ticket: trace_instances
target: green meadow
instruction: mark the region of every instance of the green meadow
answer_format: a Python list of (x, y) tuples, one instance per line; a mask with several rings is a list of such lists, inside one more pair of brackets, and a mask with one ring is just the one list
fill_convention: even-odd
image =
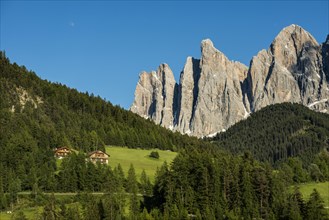
[(312, 193), (313, 189), (315, 189), (318, 191), (322, 198), (324, 202), (324, 206), (328, 209), (329, 209), (329, 182), (327, 182), (329, 181), (325, 182), (315, 183), (315, 182), (299, 184), (298, 186), (303, 196), (304, 200), (306, 200), (306, 202), (309, 198), (311, 193)]
[[(29, 207), (19, 209), (23, 212), (26, 218), (30, 220), (34, 220), (37, 215), (40, 215), (40, 212), (41, 214), (43, 209), (44, 208), (36, 206), (38, 207)], [(13, 214), (11, 213), (4, 212), (0, 212), (0, 220), (9, 220), (13, 219)], [(14, 211), (15, 212), (19, 211), (18, 210), (18, 209)]]
[[(111, 146), (107, 146), (106, 151), (110, 156), (109, 161), (109, 165), (113, 168), (119, 165), (120, 163), (126, 175), (129, 169), (131, 163), (133, 164), (138, 180), (143, 169), (144, 169), (146, 173), (153, 183), (155, 174), (157, 168), (160, 168), (165, 161), (169, 164), (173, 161), (177, 154), (176, 152), (154, 149), (149, 150), (139, 149), (131, 149), (124, 147)], [(149, 156), (152, 151), (157, 151), (159, 154), (159, 159), (150, 158)]]

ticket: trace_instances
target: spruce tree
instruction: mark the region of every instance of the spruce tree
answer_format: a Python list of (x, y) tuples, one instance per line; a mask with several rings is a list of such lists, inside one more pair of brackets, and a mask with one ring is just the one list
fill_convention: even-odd
[(143, 170), (141, 174), (140, 183), (141, 188), (140, 191), (142, 195), (151, 196), (152, 192), (152, 185), (149, 178), (148, 177), (144, 169)]
[(137, 195), (138, 190), (138, 186), (136, 177), (135, 170), (132, 164), (131, 163), (129, 170), (128, 169), (127, 183), (126, 190), (129, 194), (130, 192), (130, 215), (131, 219), (136, 219), (139, 211), (139, 201)]
[(96, 220), (101, 219), (99, 209), (98, 202), (94, 197), (94, 196), (90, 194), (91, 195), (87, 195), (88, 199), (84, 207), (84, 219), (87, 220)]
[(324, 207), (324, 202), (321, 198), (320, 195), (316, 189), (313, 189), (313, 192), (312, 192), (308, 201), (306, 205), (306, 219), (309, 220), (318, 220), (329, 219), (328, 213), (326, 213), (326, 209)]
[(81, 216), (78, 204), (73, 204), (72, 206), (68, 208), (67, 213), (67, 219), (82, 220), (82, 216)]
[(303, 213), (302, 215), (303, 206), (304, 208), (303, 202), (300, 197), (300, 193), (297, 187), (294, 192), (294, 193), (289, 196), (288, 205), (285, 210), (284, 213), (285, 219), (292, 220), (302, 220), (303, 218)]
[(6, 208), (7, 208), (7, 200), (6, 196), (4, 192), (3, 182), (2, 180), (2, 176), (0, 176), (0, 210), (2, 210)]
[(48, 199), (48, 200), (45, 206), (44, 205), (44, 210), (42, 214), (42, 218), (48, 220), (55, 220), (59, 218), (59, 214), (57, 213), (56, 206), (56, 200), (54, 194), (52, 194)]

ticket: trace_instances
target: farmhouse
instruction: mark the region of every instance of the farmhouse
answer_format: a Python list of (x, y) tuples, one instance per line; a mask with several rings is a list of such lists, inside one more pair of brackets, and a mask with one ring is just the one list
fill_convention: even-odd
[(108, 160), (110, 156), (106, 153), (102, 151), (98, 150), (96, 151), (90, 152), (88, 155), (90, 161), (94, 163), (100, 162), (102, 164), (108, 164)]
[(56, 148), (55, 151), (55, 157), (59, 159), (61, 159), (67, 156), (71, 153), (71, 150), (67, 147), (59, 147), (61, 148)]

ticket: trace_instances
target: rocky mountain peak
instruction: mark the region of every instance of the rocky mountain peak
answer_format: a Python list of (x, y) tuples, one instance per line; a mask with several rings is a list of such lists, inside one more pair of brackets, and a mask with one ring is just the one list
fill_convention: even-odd
[(159, 65), (157, 71), (152, 71), (148, 73), (144, 71), (139, 75), (139, 80), (136, 87), (135, 94), (135, 99), (133, 104), (130, 109), (132, 111), (144, 117), (153, 119), (156, 123), (168, 128), (172, 126), (173, 120), (173, 109), (174, 95), (176, 87), (176, 84), (173, 73), (171, 69), (168, 64), (164, 63)]
[(204, 39), (206, 40), (202, 40), (201, 45), (201, 63), (204, 64), (215, 65), (216, 60), (221, 59), (222, 62), (228, 61), (228, 60), (224, 54), (214, 47), (214, 46), (213, 42), (209, 39)]
[(318, 44), (314, 37), (308, 32), (300, 26), (293, 24), (291, 25), (286, 27), (281, 30), (274, 40), (275, 42), (278, 38), (279, 39), (286, 41), (290, 41), (290, 39), (293, 39), (298, 40), (305, 43), (307, 41), (311, 41), (316, 44)]
[(204, 48), (214, 48), (213, 42), (208, 38), (201, 41), (201, 46), (202, 50)]
[(298, 25), (293, 24), (280, 31), (280, 32), (277, 36), (272, 43), (270, 47), (270, 52), (276, 59), (287, 67), (290, 65), (293, 65), (297, 63), (297, 58), (303, 50), (305, 48), (311, 48), (318, 47), (319, 45), (313, 36), (308, 32)]
[(292, 102), (301, 103), (305, 105), (313, 107), (312, 103), (316, 103), (319, 99), (322, 100), (327, 94), (326, 90), (327, 86), (323, 80), (324, 76), (323, 66), (321, 62), (322, 58), (320, 46), (312, 35), (301, 27), (297, 25), (290, 25), (281, 31), (274, 40), (267, 51), (262, 51), (252, 60), (248, 75), (249, 94), (252, 111), (256, 111), (270, 104), (285, 102)]
[(164, 73), (162, 74), (168, 74), (172, 73), (172, 72), (168, 64), (164, 63), (163, 63), (159, 65), (158, 70), (159, 68), (158, 73), (160, 71)]
[(301, 103), (316, 111), (329, 112), (329, 35), (325, 43), (319, 45), (313, 36), (301, 27), (293, 24), (281, 30), (267, 50), (261, 50), (257, 55), (253, 57), (249, 68), (241, 63), (229, 60), (225, 55), (216, 48), (210, 39), (201, 40), (201, 60), (189, 56), (180, 75), (179, 85), (175, 81), (173, 73), (167, 64), (161, 64), (157, 70), (150, 73), (142, 72), (135, 93), (135, 100), (131, 108), (133, 112), (152, 119), (158, 124), (179, 132), (200, 137), (213, 135), (226, 129), (237, 122), (247, 117), (252, 113), (268, 105), (285, 102)]

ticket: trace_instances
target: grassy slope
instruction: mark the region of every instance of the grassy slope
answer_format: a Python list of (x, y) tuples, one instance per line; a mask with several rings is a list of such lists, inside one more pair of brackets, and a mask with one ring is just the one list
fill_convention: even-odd
[(138, 180), (140, 179), (140, 175), (143, 169), (144, 169), (146, 173), (149, 177), (152, 182), (154, 177), (157, 167), (161, 167), (165, 160), (169, 165), (178, 153), (169, 151), (162, 150), (155, 150), (159, 153), (160, 159), (153, 159), (147, 156), (154, 150), (132, 149), (122, 147), (108, 146), (105, 151), (110, 155), (109, 164), (112, 168), (116, 167), (120, 163), (126, 174), (131, 164), (133, 164)]
[[(41, 212), (42, 214), (43, 208), (41, 207), (37, 207), (39, 206), (35, 207), (23, 208), (22, 210), (24, 214), (27, 218), (27, 219), (32, 220), (34, 220), (36, 215), (40, 214)], [(9, 214), (5, 212), (0, 212), (0, 220), (11, 220), (13, 215), (14, 214)]]
[(307, 201), (314, 188), (319, 192), (323, 200), (324, 200), (325, 206), (328, 210), (329, 208), (329, 182), (317, 183), (311, 182), (313, 183), (307, 183), (298, 185), (302, 194), (303, 194), (303, 198)]
[[(157, 167), (161, 167), (165, 160), (169, 165), (173, 160), (177, 154), (176, 152), (167, 151), (163, 150), (155, 150), (131, 149), (124, 147), (106, 146), (106, 153), (110, 154), (109, 165), (113, 168), (117, 166), (120, 163), (125, 173), (127, 173), (131, 163), (134, 165), (135, 170), (138, 180), (140, 179), (140, 174), (144, 168), (147, 175), (148, 175), (151, 181), (154, 181), (154, 177)], [(33, 207), (31, 208), (24, 208), (23, 211), (28, 219), (33, 219), (37, 211), (41, 214), (42, 210), (40, 207)], [(8, 214), (4, 212), (0, 212), (0, 220), (10, 220), (12, 215), (13, 214)], [(158, 159), (153, 159), (147, 156), (153, 151), (158, 151), (160, 158)], [(67, 196), (67, 193), (55, 193), (55, 197), (62, 196)], [(61, 161), (57, 160), (58, 165), (60, 165)]]

